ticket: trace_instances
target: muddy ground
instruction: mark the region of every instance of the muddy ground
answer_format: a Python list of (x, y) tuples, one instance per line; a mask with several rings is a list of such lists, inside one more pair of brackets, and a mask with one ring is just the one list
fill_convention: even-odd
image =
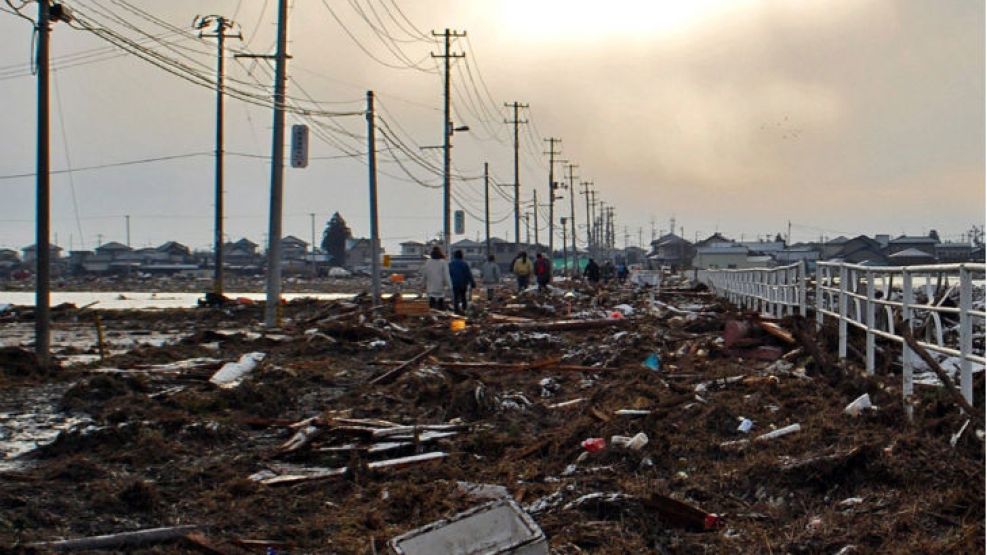
[[(54, 390), (57, 416), (84, 420), (0, 473), (0, 544), (8, 552), (31, 552), (26, 543), (175, 525), (198, 524), (216, 552), (185, 540), (130, 549), (132, 553), (262, 553), (269, 545), (281, 553), (384, 553), (389, 538), (482, 503), (459, 488), (457, 481), (502, 485), (545, 531), (553, 553), (982, 553), (985, 540), (983, 421), (974, 421), (951, 447), (950, 440), (967, 419), (941, 387), (918, 387), (913, 401), (914, 421), (906, 419), (892, 348), (877, 377), (836, 365), (831, 336), (791, 318), (779, 322), (785, 330), (798, 330), (800, 346), (757, 330), (728, 349), (721, 336), (728, 320), (752, 320), (703, 292), (681, 288), (657, 295), (614, 286), (599, 293), (582, 288), (573, 296), (527, 294), (516, 299), (505, 291), (493, 306), (475, 306), (464, 331), (452, 332), (449, 314), (398, 315), (392, 304), (373, 310), (367, 301), (285, 304), (282, 330), (261, 329), (262, 305), (159, 312), (100, 312), (108, 333), (180, 331), (173, 342), (141, 346), (88, 363), (60, 369), (38, 369), (29, 355), (13, 347), (0, 352), (3, 408)], [(376, 419), (404, 425), (452, 425), (456, 435), (430, 440), (423, 436), (385, 453), (371, 453), (367, 422)], [(710, 529), (689, 528), (655, 507), (656, 495), (667, 495), (720, 517)], [(207, 380), (221, 365), (252, 352), (266, 353), (262, 362), (237, 387), (219, 388)], [(300, 471), (299, 467), (348, 468), (344, 476), (266, 485), (257, 480)], [(639, 451), (612, 445), (590, 454), (581, 445), (584, 439), (641, 433), (649, 440)], [(446, 457), (400, 469), (372, 468), (375, 461), (437, 451)], [(567, 331), (526, 329), (566, 318), (612, 321), (591, 328)], [(435, 350), (386, 383), (369, 382), (433, 346)], [(877, 408), (852, 418), (843, 407), (865, 392)], [(802, 430), (773, 440), (742, 442), (796, 422)], [(285, 445), (299, 430), (310, 430), (310, 441), (292, 451)], [(79, 325), (80, 316), (66, 309), (54, 326)], [(659, 354), (661, 368), (652, 371), (641, 363), (652, 353)], [(619, 320), (612, 313), (623, 303), (634, 311)], [(754, 422), (748, 434), (737, 431), (742, 417)], [(984, 407), (981, 377), (975, 407)]]

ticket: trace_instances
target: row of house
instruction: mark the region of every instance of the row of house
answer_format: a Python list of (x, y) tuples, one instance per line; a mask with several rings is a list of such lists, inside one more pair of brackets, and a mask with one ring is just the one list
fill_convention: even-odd
[[(49, 257), (53, 275), (129, 275), (133, 274), (156, 275), (210, 275), (216, 258), (212, 251), (192, 251), (189, 247), (174, 241), (168, 241), (157, 247), (133, 248), (116, 241), (110, 241), (90, 250), (73, 250), (63, 257), (63, 248), (51, 245)], [(314, 270), (323, 273), (332, 263), (331, 257), (319, 250), (312, 252), (308, 243), (294, 236), (287, 236), (282, 241), (282, 270), (285, 275), (310, 273)], [(252, 275), (263, 273), (266, 263), (266, 255), (258, 250), (259, 244), (242, 237), (239, 241), (225, 243), (223, 247), (224, 270), (233, 274)], [(25, 275), (33, 272), (37, 257), (35, 244), (22, 249), (20, 254), (14, 249), (0, 249), (0, 276)], [(347, 244), (347, 267), (352, 269), (370, 265), (370, 241), (366, 239), (350, 239)]]
[(899, 266), (976, 261), (983, 262), (985, 257), (983, 244), (941, 242), (934, 232), (927, 236), (900, 236), (894, 239), (887, 235), (846, 237), (842, 236), (823, 242), (808, 242), (789, 245), (779, 237), (774, 241), (745, 242), (732, 240), (718, 233), (694, 244), (674, 234), (668, 234), (652, 242), (652, 248), (647, 257), (656, 264), (682, 269), (687, 268), (709, 269), (732, 268), (746, 268), (788, 264), (803, 261), (830, 260), (877, 266)]

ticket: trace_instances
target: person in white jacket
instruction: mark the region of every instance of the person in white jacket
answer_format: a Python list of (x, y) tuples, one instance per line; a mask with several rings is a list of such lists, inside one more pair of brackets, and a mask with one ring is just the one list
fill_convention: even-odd
[(435, 308), (441, 310), (445, 310), (445, 294), (446, 290), (451, 290), (452, 284), (448, 263), (439, 247), (435, 246), (432, 251), (430, 257), (423, 266), (421, 271), (430, 308)]

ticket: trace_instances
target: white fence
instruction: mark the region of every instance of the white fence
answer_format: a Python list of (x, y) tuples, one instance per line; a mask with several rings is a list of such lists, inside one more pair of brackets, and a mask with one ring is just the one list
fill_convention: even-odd
[[(821, 326), (826, 316), (838, 319), (839, 359), (847, 358), (849, 325), (861, 329), (866, 337), (864, 361), (867, 372), (874, 373), (877, 337), (902, 344), (903, 394), (907, 397), (913, 393), (914, 355), (897, 331), (897, 324), (905, 321), (925, 349), (959, 359), (960, 390), (969, 403), (973, 401), (973, 364), (985, 364), (983, 345), (974, 350), (975, 319), (983, 329), (985, 317), (983, 292), (974, 300), (974, 281), (980, 279), (982, 289), (985, 264), (959, 264), (895, 267), (876, 267), (833, 262), (817, 262), (814, 284), (810, 283), (803, 264), (766, 269), (708, 270), (700, 278), (718, 294), (741, 306), (779, 316), (792, 313), (796, 308), (803, 316), (809, 308), (815, 313), (816, 322)], [(956, 323), (947, 326), (943, 318), (951, 318)], [(807, 300), (809, 291), (815, 293)]]

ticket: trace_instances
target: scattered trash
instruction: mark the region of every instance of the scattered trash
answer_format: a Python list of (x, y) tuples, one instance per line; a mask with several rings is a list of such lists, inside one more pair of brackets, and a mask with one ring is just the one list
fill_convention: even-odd
[(231, 362), (227, 363), (209, 379), (210, 382), (224, 388), (231, 388), (239, 385), (243, 377), (253, 371), (256, 367), (265, 357), (265, 353), (259, 352), (253, 352), (242, 355), (237, 362)]
[(606, 440), (603, 438), (596, 437), (598, 438), (588, 438), (582, 441), (580, 445), (588, 452), (593, 453), (601, 451), (606, 448)]
[(950, 441), (950, 446), (955, 448), (960, 438), (964, 432), (967, 428), (971, 421), (970, 419), (966, 419), (964, 423), (961, 427), (956, 433), (951, 436)]
[(644, 359), (643, 365), (647, 368), (653, 371), (658, 371), (661, 367), (661, 359), (657, 353), (651, 353)]
[(640, 432), (631, 437), (619, 435), (615, 435), (611, 437), (610, 442), (614, 446), (626, 448), (633, 450), (639, 450), (647, 444), (649, 440), (647, 435), (642, 432)]
[(749, 419), (745, 418), (742, 418), (740, 423), (736, 431), (743, 433), (749, 433), (753, 426), (753, 422)]
[(800, 424), (796, 423), (764, 434), (755, 438), (755, 441), (766, 441), (774, 439), (797, 432), (801, 430)]
[(480, 484), (462, 481), (457, 481), (457, 486), (460, 492), (471, 497), (478, 499), (491, 500), (511, 497), (506, 487), (498, 485), (488, 484)]
[(710, 513), (699, 508), (670, 497), (659, 494), (652, 494), (652, 496), (644, 501), (645, 507), (654, 510), (658, 515), (660, 519), (670, 525), (696, 531), (710, 530), (722, 524), (722, 520), (720, 516), (714, 513)]
[(844, 410), (845, 414), (856, 417), (863, 413), (864, 411), (873, 407), (869, 394), (865, 393), (846, 406)]
[(396, 555), (434, 555), (438, 554), (459, 555), (498, 555), (502, 554), (531, 555), (549, 555), (548, 540), (533, 519), (511, 499), (501, 499), (471, 509), (393, 538), (388, 544)]
[(863, 503), (863, 498), (857, 497), (851, 497), (843, 500), (838, 503), (838, 506), (846, 508), (855, 506)]

